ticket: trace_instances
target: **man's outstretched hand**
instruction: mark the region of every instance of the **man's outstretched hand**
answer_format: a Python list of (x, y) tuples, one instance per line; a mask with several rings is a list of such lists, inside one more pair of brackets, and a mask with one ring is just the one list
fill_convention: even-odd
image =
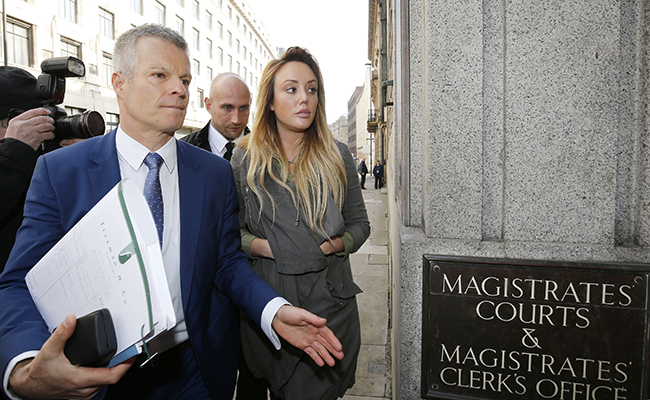
[(63, 352), (65, 344), (72, 334), (76, 325), (76, 318), (71, 313), (45, 343), (36, 357), (18, 363), (11, 373), (9, 380), (9, 387), (22, 398), (38, 399), (61, 398), (90, 399), (105, 386), (116, 383), (123, 376), (133, 363), (133, 358), (112, 368), (94, 368), (78, 367), (71, 364)]
[(330, 366), (334, 366), (335, 362), (334, 357), (342, 361), (344, 356), (341, 343), (330, 329), (326, 325), (326, 320), (315, 315), (306, 310), (288, 305), (280, 307), (273, 320), (272, 325), (275, 331), (288, 342), (298, 348), (304, 351), (321, 367), (326, 363)]

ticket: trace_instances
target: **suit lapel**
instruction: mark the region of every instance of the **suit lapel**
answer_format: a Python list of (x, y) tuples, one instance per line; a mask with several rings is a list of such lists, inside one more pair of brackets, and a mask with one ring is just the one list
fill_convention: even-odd
[(116, 129), (97, 139), (96, 144), (89, 157), (91, 164), (88, 169), (88, 173), (94, 197), (99, 200), (115, 186), (121, 180), (116, 147), (115, 137)]
[(181, 290), (184, 309), (187, 313), (187, 308), (195, 262), (201, 224), (205, 184), (204, 177), (199, 171), (200, 166), (186, 151), (188, 145), (183, 145), (177, 141), (179, 187), (181, 232), (180, 239), (180, 260)]

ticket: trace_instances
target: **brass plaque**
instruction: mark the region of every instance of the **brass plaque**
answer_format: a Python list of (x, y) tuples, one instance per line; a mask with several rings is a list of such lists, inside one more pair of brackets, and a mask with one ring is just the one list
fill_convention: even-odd
[(648, 297), (650, 266), (637, 264), (608, 264), (505, 260), (424, 255), (422, 374), (422, 399), (475, 399), (640, 400), (648, 398), (648, 370), (649, 364), (648, 333)]

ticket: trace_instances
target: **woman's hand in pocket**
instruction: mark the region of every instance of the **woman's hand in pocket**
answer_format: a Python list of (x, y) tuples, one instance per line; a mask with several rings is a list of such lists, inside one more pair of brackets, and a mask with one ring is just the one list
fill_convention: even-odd
[(331, 238), (331, 240), (327, 240), (323, 242), (320, 246), (321, 251), (326, 255), (337, 253), (345, 249), (345, 245), (340, 237), (336, 236)]

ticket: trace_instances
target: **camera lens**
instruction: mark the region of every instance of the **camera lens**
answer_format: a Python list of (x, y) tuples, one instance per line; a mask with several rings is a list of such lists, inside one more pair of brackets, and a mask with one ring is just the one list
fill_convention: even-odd
[(81, 114), (72, 115), (56, 120), (56, 127), (55, 131), (62, 133), (61, 138), (88, 138), (101, 135), (104, 133), (105, 127), (104, 119), (100, 113), (96, 111), (86, 111)]

